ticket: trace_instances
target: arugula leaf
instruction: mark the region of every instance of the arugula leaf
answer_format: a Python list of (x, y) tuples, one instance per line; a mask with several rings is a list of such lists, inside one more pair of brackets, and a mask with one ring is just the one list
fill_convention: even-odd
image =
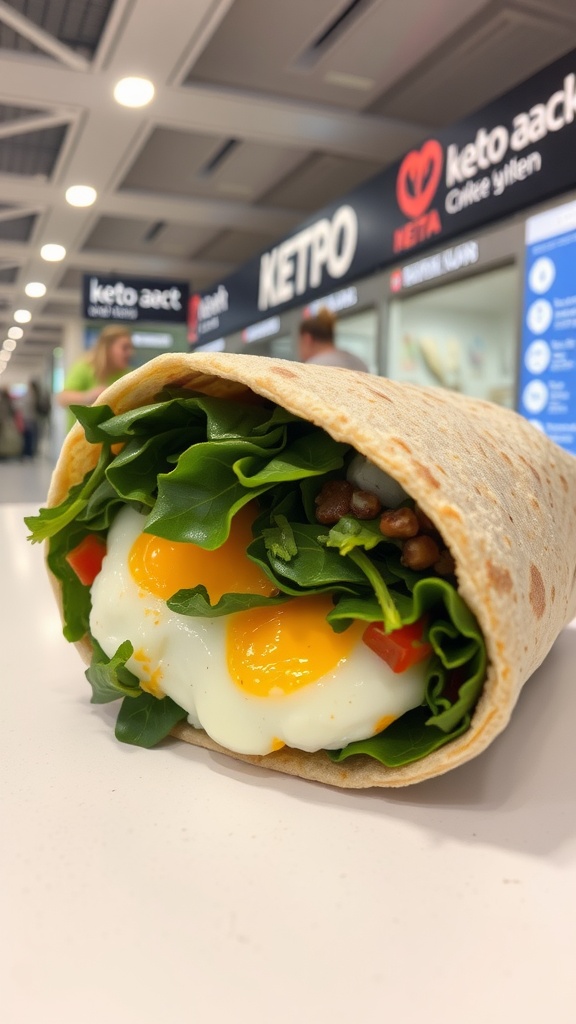
[(402, 620), (400, 615), (384, 579), (374, 564), (363, 551), (354, 549), (349, 552), (348, 558), (352, 561), (364, 572), (372, 587), (380, 606), (385, 631), (390, 632), (402, 626)]
[(356, 594), (351, 596), (345, 595), (341, 596), (335, 606), (326, 617), (333, 630), (338, 633), (350, 627), (354, 621), (361, 620), (368, 623), (380, 621), (382, 616), (381, 607), (374, 594)]
[(126, 697), (121, 705), (116, 724), (115, 733), (117, 739), (125, 743), (151, 748), (167, 736), (175, 724), (187, 717), (187, 712), (178, 705), (169, 697), (159, 699), (144, 691), (134, 699)]
[(141, 692), (138, 678), (126, 668), (126, 661), (133, 655), (133, 647), (130, 641), (124, 641), (118, 648), (112, 659), (107, 657), (97, 642), (93, 640), (94, 653), (91, 664), (84, 674), (94, 691), (90, 702), (100, 704), (114, 701), (124, 695), (134, 700)]
[(378, 519), (361, 521), (350, 515), (345, 515), (330, 529), (326, 542), (329, 547), (337, 547), (343, 556), (348, 555), (355, 547), (360, 547), (366, 550), (371, 550), (381, 543), (387, 543), (380, 530)]
[(262, 529), (266, 550), (272, 553), (272, 555), (287, 562), (299, 552), (294, 537), (294, 532), (285, 515), (275, 514), (271, 518), (275, 525), (272, 527)]
[(73, 521), (86, 506), (90, 497), (104, 477), (105, 469), (110, 458), (110, 452), (108, 447), (102, 447), (96, 467), (85, 476), (82, 482), (72, 487), (67, 497), (60, 505), (50, 508), (41, 508), (37, 516), (25, 517), (25, 522), (31, 532), (28, 538), (32, 543), (38, 543), (56, 535)]

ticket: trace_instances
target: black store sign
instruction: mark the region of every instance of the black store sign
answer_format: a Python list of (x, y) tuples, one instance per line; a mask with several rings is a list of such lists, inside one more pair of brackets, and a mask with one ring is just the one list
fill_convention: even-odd
[(110, 277), (97, 274), (88, 274), (83, 276), (83, 315), (86, 319), (93, 320), (121, 321), (129, 323), (143, 322), (186, 323), (189, 297), (189, 287), (186, 282), (158, 279), (147, 279), (123, 276)]
[(190, 302), (189, 335), (191, 344), (201, 344), (318, 297), (385, 266), (404, 263), (421, 250), (491, 222), (576, 186), (576, 69), (576, 50), (469, 118), (429, 138), (400, 161), (301, 224), (292, 235), (251, 261), (208, 293), (194, 296)]

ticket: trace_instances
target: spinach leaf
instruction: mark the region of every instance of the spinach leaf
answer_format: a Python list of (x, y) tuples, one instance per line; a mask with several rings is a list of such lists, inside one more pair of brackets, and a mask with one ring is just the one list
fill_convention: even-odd
[(269, 485), (290, 480), (300, 480), (306, 477), (323, 475), (328, 470), (341, 468), (349, 446), (335, 441), (321, 431), (314, 430), (282, 448), (281, 452), (267, 462), (261, 459), (241, 459), (234, 465), (234, 470), (239, 480), (247, 487), (257, 487), (264, 484)]
[(171, 610), (183, 615), (203, 617), (217, 617), (261, 606), (282, 604), (290, 599), (285, 595), (271, 597), (261, 594), (251, 594), (229, 593), (223, 594), (216, 604), (211, 605), (206, 586), (200, 585), (192, 589), (182, 589), (169, 598), (166, 603)]
[(150, 694), (143, 692), (134, 699), (126, 697), (122, 703), (116, 723), (115, 734), (117, 739), (125, 743), (151, 748), (167, 736), (175, 724), (187, 717), (187, 712), (178, 705), (169, 697), (158, 699)]
[(109, 444), (109, 440), (105, 433), (101, 429), (103, 424), (108, 421), (114, 414), (112, 409), (106, 405), (86, 406), (74, 405), (70, 407), (76, 418), (83, 428), (87, 441), (92, 444)]
[(170, 472), (170, 457), (181, 453), (184, 439), (181, 430), (175, 429), (149, 437), (136, 437), (129, 440), (108, 466), (106, 471), (107, 483), (122, 500), (138, 501), (150, 509), (155, 505), (159, 473)]
[(339, 751), (326, 751), (331, 760), (338, 763), (354, 755), (364, 754), (389, 767), (396, 767), (407, 764), (422, 758), (465, 732), (469, 726), (469, 718), (464, 718), (457, 727), (449, 734), (436, 727), (429, 724), (427, 708), (420, 707), (406, 713), (395, 721), (379, 734), (369, 739), (351, 743)]
[(357, 592), (359, 587), (367, 590), (368, 584), (364, 573), (354, 565), (350, 559), (343, 559), (336, 550), (329, 549), (320, 540), (326, 536), (326, 529), (317, 525), (292, 523), (292, 532), (298, 553), (286, 561), (271, 550), (267, 550), (265, 541), (262, 536), (255, 539), (249, 546), (247, 550), (248, 557), (259, 565), (280, 590), (295, 595), (318, 593), (334, 590), (339, 591)]
[(88, 532), (83, 523), (71, 523), (68, 529), (60, 532), (50, 539), (48, 547), (47, 561), (49, 569), (61, 583), (62, 589), (61, 598), (62, 604), (63, 634), (69, 642), (75, 642), (83, 638), (88, 631), (91, 606), (90, 588), (80, 582), (78, 577), (66, 560), (66, 555), (82, 541)]
[(272, 485), (265, 485), (247, 490), (234, 473), (233, 464), (244, 455), (262, 455), (266, 452), (250, 441), (237, 439), (232, 441), (207, 442), (188, 449), (180, 457), (174, 471), (158, 475), (158, 498), (147, 520), (146, 531), (169, 540), (190, 542), (211, 550), (220, 546), (228, 537), (232, 518), (237, 510)]

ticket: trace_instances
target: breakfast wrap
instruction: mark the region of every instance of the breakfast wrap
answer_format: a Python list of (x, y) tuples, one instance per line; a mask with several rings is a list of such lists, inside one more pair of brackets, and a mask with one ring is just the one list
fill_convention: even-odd
[(117, 738), (150, 747), (169, 735), (263, 767), (342, 787), (398, 787), (439, 775), (479, 755), (506, 726), (522, 688), (576, 612), (576, 461), (515, 412), (445, 390), (419, 387), (337, 368), (248, 355), (197, 353), (160, 355), (109, 387), (91, 408), (74, 407), (78, 420), (65, 441), (52, 478), (46, 508), (27, 520), (32, 541), (46, 541), (48, 568), (62, 614), (65, 638), (76, 644), (85, 662), (94, 704), (118, 700)]

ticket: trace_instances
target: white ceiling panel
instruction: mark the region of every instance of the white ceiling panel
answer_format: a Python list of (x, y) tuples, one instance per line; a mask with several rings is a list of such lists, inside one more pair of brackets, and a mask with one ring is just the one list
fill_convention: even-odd
[[(528, 74), (539, 70), (576, 46), (576, 21), (570, 26), (556, 21), (535, 8), (501, 8), (493, 5), (487, 17), (476, 19), (432, 56), (419, 73), (406, 77), (372, 106), (372, 112), (399, 118), (410, 116), (417, 110), (422, 121), (436, 127), (456, 122), (474, 110), (482, 107), (526, 78)], [(463, 83), (463, 89), (454, 89), (455, 80)]]

